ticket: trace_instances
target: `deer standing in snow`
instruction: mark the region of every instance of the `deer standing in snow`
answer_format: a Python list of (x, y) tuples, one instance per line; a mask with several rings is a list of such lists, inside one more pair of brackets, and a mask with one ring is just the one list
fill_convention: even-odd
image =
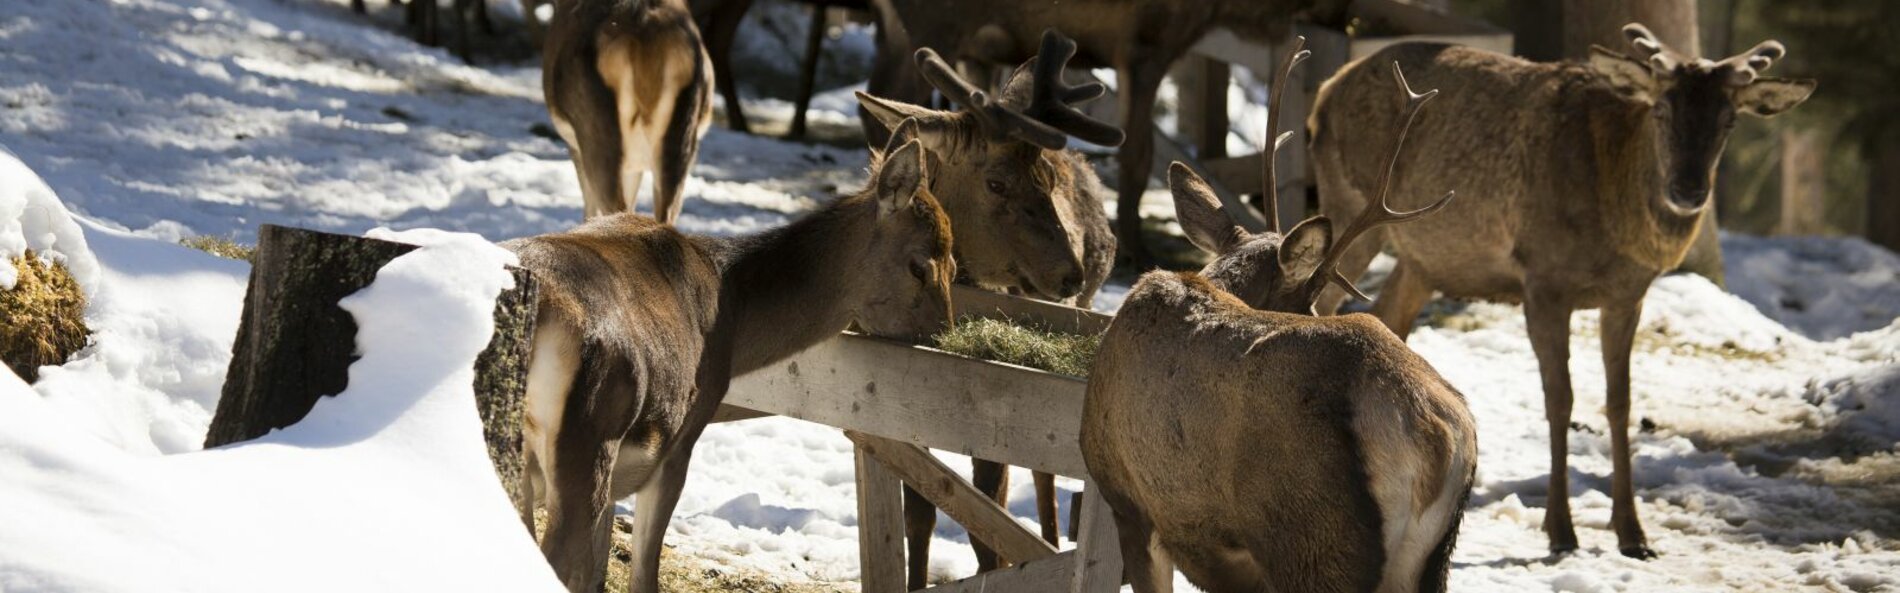
[(931, 192), (922, 147), (906, 124), (881, 155), (874, 153), (870, 186), (787, 225), (748, 237), (727, 239), (687, 236), (649, 218), (628, 214), (597, 218), (569, 231), (505, 243), (540, 282), (541, 299), (528, 376), (524, 521), (531, 525), (535, 498), (548, 506), (548, 525), (541, 547), (569, 591), (595, 593), (602, 587), (609, 548), (614, 501), (637, 492), (630, 591), (657, 593), (660, 545), (684, 481), (693, 445), (725, 395), (730, 378), (776, 362), (836, 334), (854, 322), (872, 334), (925, 338), (950, 324), (951, 229)]
[[(1461, 394), (1393, 334), (1369, 316), (1314, 317), (1314, 300), (1330, 281), (1340, 252), (1369, 229), (1419, 218), (1443, 207), (1451, 195), (1421, 210), (1396, 214), (1382, 200), (1366, 209), (1336, 239), (1327, 217), (1307, 219), (1286, 232), (1248, 233), (1225, 211), (1204, 181), (1178, 161), (1169, 171), (1179, 221), (1191, 242), (1217, 257), (1198, 273), (1150, 271), (1133, 288), (1104, 337), (1087, 384), (1081, 447), (1091, 477), (1114, 515), (1127, 576), (1138, 593), (1170, 592), (1174, 564), (1197, 586), (1212, 592), (1299, 591), (1443, 591), (1462, 511), (1474, 478), (1477, 455), (1475, 425)], [(1406, 98), (1405, 121), (1434, 93), (1412, 94), (1394, 66)], [(1303, 52), (1290, 52), (1275, 87)], [(1394, 151), (1404, 145), (1401, 125)]]
[(581, 185), (586, 218), (634, 210), (639, 188), (649, 174), (653, 174), (654, 218), (671, 225), (681, 213), (684, 185), (699, 148), (699, 140), (711, 123), (712, 68), (685, 0), (557, 0), (543, 49), (543, 89), (553, 126), (569, 147)]
[[(1624, 27), (1635, 58), (1594, 46), (1589, 63), (1537, 63), (1469, 48), (1430, 43), (1397, 44), (1344, 69), (1323, 86), (1309, 123), (1322, 212), (1332, 216), (1364, 208), (1381, 170), (1349, 157), (1354, 148), (1388, 142), (1394, 126), (1386, 109), (1392, 87), (1371, 65), (1397, 61), (1423, 83), (1459, 97), (1461, 109), (1424, 114), (1413, 133), (1415, 147), (1395, 165), (1403, 180), (1393, 202), (1400, 207), (1420, 205), (1431, 197), (1411, 188), (1453, 185), (1470, 190), (1444, 215), (1408, 225), (1372, 230), (1340, 260), (1342, 279), (1356, 279), (1382, 247), (1391, 246), (1398, 261), (1374, 305), (1374, 313), (1400, 337), (1408, 334), (1419, 311), (1436, 290), (1451, 296), (1523, 302), (1530, 340), (1540, 367), (1550, 433), (1551, 468), (1545, 524), (1553, 551), (1566, 552), (1578, 547), (1568, 503), (1567, 438), (1573, 401), (1569, 373), (1569, 318), (1576, 309), (1602, 308), (1600, 339), (1607, 378), (1607, 412), (1613, 449), (1612, 524), (1623, 555), (1653, 558), (1636, 512), (1629, 443), (1630, 352), (1648, 285), (1681, 261), (1708, 206), (1716, 165), (1738, 112), (1767, 117), (1792, 108), (1812, 93), (1814, 82), (1760, 76), (1785, 50), (1774, 40), (1722, 61), (1684, 59), (1638, 23)], [(1334, 311), (1346, 294), (1339, 288), (1322, 299), (1321, 313)]]
[[(1039, 53), (1013, 71), (995, 100), (965, 79), (929, 48), (918, 49), (915, 58), (926, 80), (961, 109), (944, 111), (858, 93), (863, 109), (886, 127), (916, 120), (922, 141), (933, 157), (933, 193), (939, 197), (957, 235), (956, 258), (961, 268), (976, 285), (1089, 308), (1114, 265), (1115, 241), (1101, 204), (1107, 193), (1081, 154), (1065, 149), (1069, 135), (1100, 145), (1120, 145), (1122, 131), (1082, 114), (1073, 106), (1101, 96), (1105, 90), (1098, 82), (1070, 87), (1062, 79), (1063, 70), (1077, 49), (1075, 43), (1052, 30), (1044, 32)], [(906, 506), (910, 588), (924, 588), (930, 537), (937, 517), (934, 505), (907, 488)], [(1054, 545), (1058, 537), (1054, 476), (1035, 471), (1034, 478), (1042, 537)], [(1002, 504), (1008, 490), (1007, 466), (973, 459), (972, 484)], [(997, 567), (996, 554), (974, 540), (980, 571)]]

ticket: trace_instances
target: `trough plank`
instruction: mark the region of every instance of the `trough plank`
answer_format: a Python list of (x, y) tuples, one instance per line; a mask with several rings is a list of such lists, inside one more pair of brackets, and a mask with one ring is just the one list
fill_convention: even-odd
[(1074, 568), (1076, 574), (1069, 587), (1070, 593), (1102, 593), (1118, 591), (1124, 582), (1124, 570), (1117, 533), (1111, 511), (1093, 484), (1086, 484), (1083, 494), (1082, 517)]
[(1041, 593), (1067, 590), (1076, 564), (1075, 552), (1070, 551), (1042, 559), (995, 570), (923, 590), (924, 593)]
[(861, 590), (865, 593), (902, 593), (906, 587), (903, 523), (903, 497), (900, 479), (862, 446), (856, 448), (855, 457), (861, 574)]
[(973, 317), (1023, 322), (1056, 332), (1078, 334), (1100, 334), (1106, 330), (1113, 316), (1086, 309), (999, 293), (968, 286), (954, 285), (952, 293), (952, 301), (956, 318)]
[(775, 365), (734, 379), (725, 401), (729, 404), (767, 413), (782, 415), (1021, 467), (1077, 478), (1088, 475), (1078, 447), (1084, 384), (1082, 380), (1006, 364), (977, 360), (930, 349), (847, 333), (817, 345)]
[(856, 443), (859, 451), (868, 451), (904, 482), (955, 520), (975, 539), (987, 544), (1008, 563), (1019, 563), (1055, 555), (1056, 549), (1020, 524), (1002, 507), (987, 497), (924, 449), (913, 445), (862, 433), (846, 431), (846, 436)]

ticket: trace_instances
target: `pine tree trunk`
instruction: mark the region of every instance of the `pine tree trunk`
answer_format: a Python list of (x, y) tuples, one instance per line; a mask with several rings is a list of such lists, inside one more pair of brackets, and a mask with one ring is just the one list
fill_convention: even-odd
[(1824, 231), (1825, 188), (1824, 148), (1820, 132), (1811, 128), (1791, 128), (1780, 131), (1782, 150), (1780, 162), (1781, 182), (1779, 219), (1776, 232), (1782, 235), (1815, 235)]
[(1900, 253), (1900, 138), (1891, 138), (1874, 146), (1867, 160), (1868, 179), (1866, 235), (1869, 241)]
[[(356, 325), (352, 316), (337, 305), (339, 300), (369, 285), (384, 264), (415, 249), (412, 245), (268, 225), (261, 227), (242, 316), (226, 381), (204, 445), (211, 447), (252, 439), (300, 421), (322, 397), (335, 396), (347, 387), (349, 365), (354, 361)], [(495, 309), (496, 335), (475, 361), (475, 403), (484, 422), (484, 435), (498, 476), (511, 498), (519, 502), (523, 402), (530, 340), (536, 311), (536, 290), (527, 270), (512, 269), (517, 287), (501, 293)]]

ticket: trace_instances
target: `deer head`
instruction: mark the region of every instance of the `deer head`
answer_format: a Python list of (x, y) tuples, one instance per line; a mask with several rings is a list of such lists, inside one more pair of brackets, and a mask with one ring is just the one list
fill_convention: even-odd
[(873, 335), (921, 340), (947, 329), (952, 322), (950, 287), (955, 275), (950, 222), (931, 190), (931, 160), (917, 135), (917, 121), (908, 120), (897, 126), (884, 151), (872, 150), (870, 191), (877, 206), (877, 218), (868, 249), (863, 255), (866, 267), (857, 273), (860, 306), (854, 319), (860, 328)]
[(1662, 156), (1659, 164), (1666, 183), (1666, 201), (1679, 211), (1694, 212), (1706, 205), (1713, 185), (1714, 171), (1738, 111), (1761, 117), (1771, 117), (1804, 102), (1817, 85), (1813, 80), (1793, 80), (1760, 75), (1786, 53), (1782, 44), (1769, 39), (1740, 54), (1718, 61), (1687, 58), (1662, 43), (1644, 26), (1633, 22), (1622, 29), (1635, 53), (1627, 55), (1598, 46), (1591, 47), (1590, 66), (1607, 80), (1617, 95), (1648, 110), (1652, 117), (1647, 126)]
[(993, 287), (1014, 287), (1048, 298), (1066, 298), (1079, 292), (1084, 277), (1081, 259), (1072, 246), (1055, 200), (1076, 189), (1071, 168), (1059, 157), (1069, 135), (1100, 145), (1115, 146), (1122, 142), (1122, 132), (1115, 126), (1086, 117), (1073, 106), (1104, 94), (1099, 82), (1070, 87), (1061, 80), (1062, 70), (1077, 49), (1075, 43), (1051, 31), (1045, 32), (1038, 56), (1014, 70), (997, 101), (959, 76), (942, 58), (928, 48), (917, 50), (916, 59), (925, 79), (961, 109), (947, 112), (858, 93), (857, 97), (866, 110), (887, 127), (915, 119), (919, 137), (935, 158), (934, 190), (958, 226), (958, 256), (976, 282)]
[[(1435, 203), (1410, 212), (1394, 212), (1387, 203), (1393, 170), (1417, 110), (1438, 93), (1434, 89), (1421, 94), (1412, 91), (1396, 61), (1392, 70), (1406, 101), (1405, 116), (1376, 199), (1335, 238), (1332, 222), (1325, 216), (1309, 217), (1282, 235), (1276, 222), (1272, 231), (1254, 233), (1244, 230), (1224, 208), (1206, 182), (1183, 163), (1175, 162), (1170, 168), (1170, 185), (1179, 222), (1190, 242), (1217, 257), (1202, 269), (1201, 275), (1255, 309), (1313, 315), (1315, 300), (1328, 283), (1336, 283), (1358, 298), (1367, 298), (1334, 269), (1340, 257), (1357, 237), (1373, 227), (1417, 218), (1443, 208), (1455, 194), (1449, 193)], [(1282, 85), (1288, 71), (1306, 56), (1297, 51), (1290, 53), (1277, 78)], [(1270, 107), (1268, 138), (1274, 137), (1273, 123), (1278, 105)], [(1272, 153), (1265, 155), (1268, 179), (1274, 178)], [(1277, 140), (1269, 151), (1278, 149)]]

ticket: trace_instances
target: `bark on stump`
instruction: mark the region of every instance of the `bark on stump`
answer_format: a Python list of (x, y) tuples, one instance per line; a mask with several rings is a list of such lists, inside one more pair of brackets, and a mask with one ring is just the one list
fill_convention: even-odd
[[(241, 321), (223, 391), (205, 441), (206, 448), (252, 439), (300, 421), (321, 398), (341, 393), (347, 385), (349, 365), (356, 360), (354, 341), (357, 327), (352, 316), (337, 305), (339, 300), (369, 285), (384, 264), (417, 248), (407, 244), (268, 225), (261, 227)], [(518, 506), (521, 502), (522, 436), (526, 370), (538, 295), (529, 272), (511, 267), (516, 287), (500, 294), (494, 314), (495, 336), (475, 361), (475, 402), (483, 422), (488, 451), (502, 485)]]

